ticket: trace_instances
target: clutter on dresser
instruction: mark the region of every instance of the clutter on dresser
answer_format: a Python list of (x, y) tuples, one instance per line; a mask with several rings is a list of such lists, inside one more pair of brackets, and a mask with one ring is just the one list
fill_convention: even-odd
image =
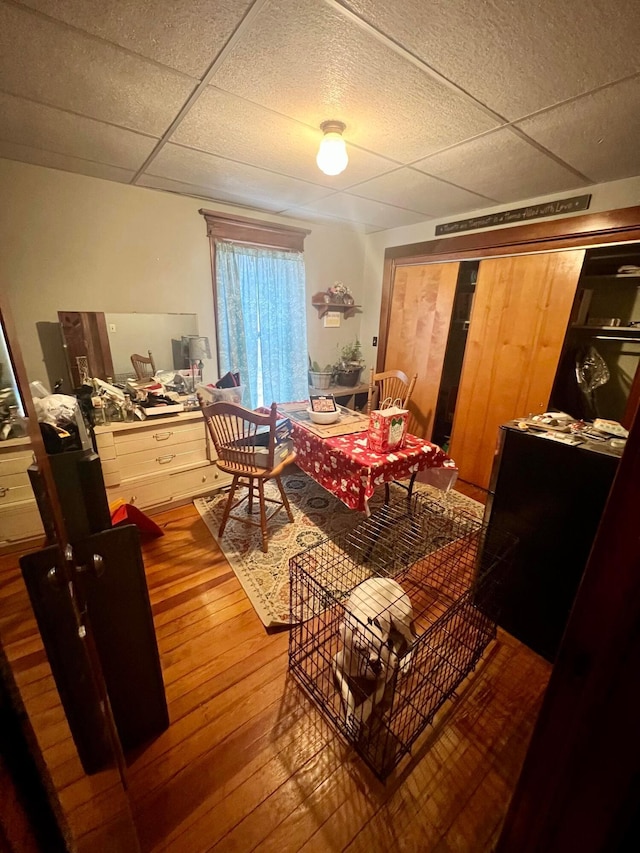
[(564, 412), (555, 412), (551, 411), (526, 417), (515, 418), (513, 425), (522, 432), (532, 431), (541, 437), (576, 446), (583, 444), (587, 445), (600, 444), (599, 449), (620, 456), (626, 442), (628, 431), (623, 425), (616, 421), (610, 419), (596, 418), (592, 421), (588, 421), (574, 417)]
[(227, 402), (242, 405), (244, 388), (241, 383), (239, 372), (229, 371), (213, 384), (207, 384), (199, 383), (196, 387), (196, 396), (205, 404), (217, 402)]
[[(23, 415), (22, 407), (15, 388), (10, 385), (3, 387), (0, 384), (0, 440), (4, 441), (10, 439), (21, 438), (27, 435), (26, 421)], [(0, 383), (3, 379), (3, 366), (0, 362)]]

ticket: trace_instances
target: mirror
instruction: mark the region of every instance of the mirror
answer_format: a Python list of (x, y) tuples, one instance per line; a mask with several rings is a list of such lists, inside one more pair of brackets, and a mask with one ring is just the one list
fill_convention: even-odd
[(131, 375), (133, 371), (130, 358), (133, 353), (145, 355), (151, 350), (157, 370), (185, 369), (189, 367), (188, 354), (182, 350), (182, 337), (198, 335), (197, 315), (193, 314), (141, 314), (107, 313), (105, 317), (109, 344), (114, 368), (114, 378), (121, 374)]
[[(0, 819), (0, 837), (4, 839), (8, 825), (10, 849), (67, 850), (140, 850), (123, 777), (124, 768), (118, 745), (108, 734), (114, 730), (109, 711), (103, 703), (97, 709), (102, 720), (97, 735), (105, 735), (105, 743), (115, 748), (109, 765), (90, 776), (83, 770), (54, 677), (19, 561), (30, 552), (46, 557), (45, 569), (60, 567), (49, 548), (45, 549), (42, 523), (27, 470), (35, 453), (42, 470), (46, 469), (44, 448), (37, 427), (17, 337), (4, 296), (0, 292), (0, 389), (20, 407), (29, 418), (27, 436), (7, 436), (0, 444), (0, 702), (3, 723), (0, 752), (3, 774), (3, 797), (7, 789), (6, 803), (15, 803), (10, 825)], [(64, 581), (56, 586), (56, 575), (45, 577), (51, 600), (63, 601)], [(79, 635), (76, 619), (57, 622), (59, 631)], [(43, 481), (52, 508), (59, 503), (56, 487)], [(69, 669), (78, 672), (76, 659), (69, 661)], [(10, 731), (11, 751), (4, 749)], [(100, 794), (99, 806), (93, 804), (98, 790)], [(20, 839), (11, 835), (17, 827), (20, 831)], [(88, 692), (89, 679), (80, 684)], [(63, 519), (55, 530), (64, 529)]]
[(127, 377), (135, 375), (131, 362), (131, 355), (135, 353), (146, 356), (150, 350), (157, 370), (176, 370), (189, 368), (189, 360), (182, 341), (183, 337), (198, 335), (198, 315), (183, 313), (118, 313), (58, 311), (59, 324), (39, 322), (37, 327), (51, 389), (61, 377), (64, 381), (61, 389), (66, 393), (82, 384), (83, 370), (89, 376), (104, 379), (111, 377), (116, 381), (124, 381)]

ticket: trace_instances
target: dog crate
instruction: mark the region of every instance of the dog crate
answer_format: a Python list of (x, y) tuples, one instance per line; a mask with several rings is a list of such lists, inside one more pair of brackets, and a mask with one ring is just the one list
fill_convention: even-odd
[[(289, 646), (289, 670), (334, 728), (347, 739), (379, 778), (384, 780), (412, 746), (443, 704), (469, 674), (496, 633), (495, 590), (508, 567), (515, 540), (505, 534), (487, 540), (485, 524), (468, 513), (420, 494), (388, 505), (336, 540), (326, 539), (290, 559), (291, 627)], [(412, 639), (409, 643), (393, 623), (388, 637), (383, 631), (407, 594), (413, 610)], [(378, 582), (373, 587), (385, 587), (384, 600), (369, 602), (369, 609), (361, 607), (362, 582), (372, 578), (389, 579), (398, 583)], [(350, 664), (345, 675), (345, 654)]]

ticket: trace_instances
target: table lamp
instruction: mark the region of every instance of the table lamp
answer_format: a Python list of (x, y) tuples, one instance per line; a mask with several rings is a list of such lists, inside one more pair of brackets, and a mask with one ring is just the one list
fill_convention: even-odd
[(202, 358), (210, 359), (211, 355), (208, 337), (202, 336), (194, 336), (189, 338), (188, 344), (192, 383), (192, 392), (195, 392), (196, 382), (196, 373), (198, 383), (202, 382), (203, 374), (203, 365)]

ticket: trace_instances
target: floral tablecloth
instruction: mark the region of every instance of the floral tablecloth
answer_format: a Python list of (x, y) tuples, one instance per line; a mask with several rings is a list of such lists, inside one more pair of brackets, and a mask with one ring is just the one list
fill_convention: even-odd
[(407, 434), (404, 448), (387, 454), (370, 451), (367, 445), (367, 431), (328, 438), (321, 438), (311, 433), (300, 424), (292, 420), (292, 437), (298, 466), (350, 508), (368, 512), (368, 502), (376, 487), (395, 480), (409, 479), (424, 472), (418, 479), (445, 490), (451, 487), (457, 478), (457, 469), (454, 461), (438, 446), (418, 437)]

